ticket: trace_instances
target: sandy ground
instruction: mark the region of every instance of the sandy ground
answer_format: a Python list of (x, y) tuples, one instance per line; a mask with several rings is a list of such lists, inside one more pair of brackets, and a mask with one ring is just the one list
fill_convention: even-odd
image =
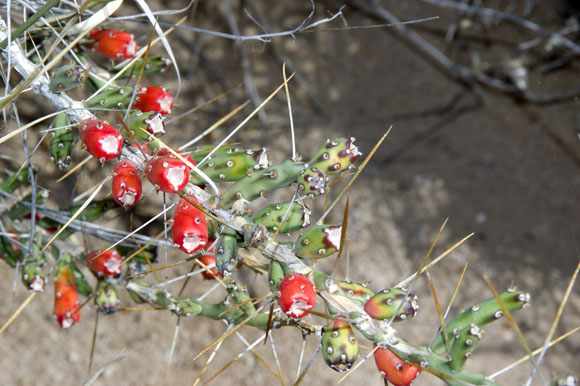
[[(580, 221), (578, 143), (565, 140), (576, 135), (579, 119), (578, 101), (546, 106), (523, 105), (504, 95), (483, 91), (481, 101), (467, 94), (458, 98), (453, 105), (477, 105), (399, 153), (402, 145), (442, 117), (438, 110), (446, 108), (462, 89), (385, 29), (322, 32), (275, 40), (277, 46), (291, 61), (309, 89), (292, 84), (291, 89), (298, 152), (308, 158), (327, 137), (353, 135), (366, 155), (389, 125), (394, 129), (350, 192), (350, 263), (348, 274), (352, 280), (367, 281), (375, 291), (392, 285), (414, 272), (444, 220), (449, 220), (433, 253), (437, 255), (471, 232), (475, 235), (430, 272), (441, 303), (446, 306), (465, 263), (468, 271), (452, 309), (452, 314), (492, 295), (482, 276), (487, 275), (499, 290), (514, 284), (533, 295), (533, 307), (513, 314), (530, 347), (542, 345), (578, 259), (577, 242)], [(92, 372), (87, 371), (96, 313), (90, 306), (83, 311), (82, 322), (65, 332), (52, 320), (52, 287), (50, 283), (0, 338), (1, 385), (82, 385), (97, 368), (118, 356), (125, 358), (107, 368), (94, 385), (162, 385), (177, 318), (166, 312), (125, 312), (99, 318)], [(238, 54), (232, 42), (207, 37), (201, 42), (191, 33), (177, 33), (174, 46), (183, 62), (184, 91), (175, 110), (180, 113), (244, 81)], [(198, 318), (183, 318), (165, 385), (191, 385), (207, 360), (208, 353), (194, 362), (197, 353), (224, 333), (225, 325)], [(264, 144), (278, 162), (290, 154), (289, 124), (282, 95), (267, 106), (263, 123), (254, 120), (234, 139), (248, 145)], [(489, 375), (526, 354), (506, 320), (486, 328), (486, 335), (467, 368)], [(396, 326), (402, 337), (415, 344), (425, 344), (434, 337), (438, 321), (427, 281), (419, 280), (415, 290), (422, 306), (417, 318)], [(166, 140), (175, 145), (193, 137), (247, 97), (239, 90), (170, 129)], [(263, 98), (282, 81), (281, 67), (271, 47), (256, 43), (245, 44), (258, 93)], [(264, 385), (277, 384), (274, 375), (250, 353), (229, 367), (213, 384)], [(580, 339), (576, 334), (549, 351), (541, 367), (544, 377), (579, 370)], [(298, 330), (286, 329), (273, 334), (286, 385), (294, 381), (303, 340)], [(18, 282), (13, 290), (13, 271), (4, 264), (0, 266), (0, 290), (3, 294), (0, 320), (4, 322), (28, 295)], [(402, 6), (388, 0), (381, 3), (404, 17), (443, 16), (428, 26), (443, 32), (454, 14), (413, 1)], [(309, 12), (303, 4), (284, 2), (266, 15), (270, 25), (293, 26)], [(543, 91), (562, 89), (578, 83), (576, 63), (557, 73), (538, 79), (534, 86)], [(206, 380), (245, 348), (238, 337), (229, 337), (202, 379)], [(303, 385), (334, 385), (341, 378), (317, 357)], [(351, 385), (383, 385), (371, 358), (342, 384)], [(571, 330), (580, 323), (580, 297), (576, 288), (555, 334)], [(228, 29), (218, 7), (201, 5), (195, 19), (200, 27), (210, 28), (217, 19), (219, 28)], [(524, 383), (532, 369), (526, 363), (496, 379), (504, 386)], [(264, 278), (245, 272), (242, 277), (256, 296), (262, 293)], [(195, 278), (186, 293), (198, 297), (212, 285)], [(367, 18), (348, 9), (344, 12), (350, 25), (371, 24)], [(538, 11), (539, 18), (557, 23), (559, 14), (544, 4)], [(487, 60), (504, 61), (503, 54), (492, 45), (481, 52)], [(275, 369), (271, 346), (259, 344), (256, 351)], [(212, 135), (215, 141), (242, 120), (239, 116)], [(442, 382), (424, 373), (414, 385), (436, 385)], [(260, 337), (258, 331), (243, 327), (241, 333), (250, 343)], [(438, 33), (425, 35), (442, 50), (449, 50)], [(317, 339), (307, 337), (305, 360), (314, 352)], [(341, 220), (343, 203), (330, 215), (329, 222)], [(81, 176), (76, 186), (87, 189), (93, 180)], [(511, 28), (499, 24), (494, 33), (516, 34)], [(170, 278), (186, 272), (189, 268), (171, 269)], [(189, 57), (198, 43), (204, 56)], [(320, 5), (316, 17), (325, 17), (327, 5)], [(338, 275), (348, 275), (344, 258)], [(170, 253), (170, 262), (184, 257), (179, 253)], [(98, 241), (87, 239), (88, 247), (100, 245)], [(254, 34), (257, 28), (249, 26), (243, 31)], [(258, 1), (257, 7), (264, 13), (267, 6)], [(133, 305), (124, 295), (122, 305)], [(318, 200), (315, 218), (321, 214)], [(538, 376), (533, 384), (543, 384)]]

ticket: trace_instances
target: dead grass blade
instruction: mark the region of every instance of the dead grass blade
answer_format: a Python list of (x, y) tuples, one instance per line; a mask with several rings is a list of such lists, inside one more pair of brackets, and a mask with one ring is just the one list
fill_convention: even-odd
[(23, 302), (14, 312), (10, 317), (4, 324), (0, 330), (0, 337), (2, 334), (11, 324), (20, 314), (32, 300), (36, 295), (39, 292), (32, 292)]

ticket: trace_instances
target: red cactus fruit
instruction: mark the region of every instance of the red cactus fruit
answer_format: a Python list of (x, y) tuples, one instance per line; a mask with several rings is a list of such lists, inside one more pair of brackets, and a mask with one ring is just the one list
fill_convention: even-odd
[(146, 163), (145, 172), (150, 182), (157, 188), (162, 191), (169, 193), (174, 193), (183, 190), (189, 181), (189, 168), (179, 159), (168, 156), (153, 157)]
[[(216, 259), (215, 256), (215, 246), (207, 251), (210, 254), (206, 254), (199, 257), (200, 262), (204, 264), (208, 269), (202, 272), (202, 276), (207, 280), (213, 280), (217, 277), (220, 278), (224, 276), (219, 272), (215, 266)], [(210, 239), (207, 243), (207, 245), (212, 245), (215, 241)]]
[(312, 309), (314, 307), (316, 299), (316, 292), (312, 283), (307, 277), (301, 274), (292, 273), (285, 276), (283, 280), (281, 281), (278, 289), (280, 293), (278, 300), (278, 302), (283, 312), (295, 319), (299, 319), (307, 315), (307, 311)]
[(80, 320), (80, 311), (76, 311), (79, 304), (79, 294), (76, 287), (73, 274), (71, 268), (67, 267), (63, 267), (58, 270), (57, 277), (55, 284), (55, 300), (53, 313), (60, 326), (63, 328), (69, 328)]
[(121, 273), (121, 267), (122, 257), (116, 250), (112, 249), (106, 250), (105, 248), (88, 253), (86, 257), (86, 264), (98, 277), (107, 276), (114, 276)]
[(171, 113), (173, 105), (173, 96), (162, 87), (149, 86), (140, 88), (135, 103), (135, 107), (143, 112), (158, 112), (164, 115)]
[(121, 134), (118, 130), (102, 121), (95, 119), (89, 119), (82, 122), (80, 128), (80, 137), (84, 145), (89, 153), (100, 161), (103, 162), (117, 157), (120, 155), (123, 142), (123, 138)]
[(127, 59), (135, 56), (137, 49), (137, 44), (133, 35), (127, 32), (115, 30), (105, 30), (95, 29), (90, 32), (89, 38), (96, 42), (90, 46), (90, 48), (111, 59)]
[[(175, 152), (178, 154), (190, 163), (191, 165), (196, 166), (197, 164), (195, 160), (189, 154), (177, 151)], [(177, 157), (171, 152), (166, 148), (161, 148), (156, 154), (156, 156), (169, 156), (175, 158), (176, 158), (180, 159)], [(186, 163), (185, 164), (189, 173), (191, 172), (192, 168)]]
[(420, 368), (413, 364), (404, 361), (393, 352), (387, 348), (385, 349), (379, 347), (374, 351), (374, 356), (377, 367), (381, 373), (389, 382), (395, 386), (410, 386), (420, 372)]
[[(208, 241), (208, 233), (207, 220), (203, 212), (192, 205), (183, 198), (178, 204), (175, 213), (173, 225), (173, 242), (179, 246), (185, 253), (191, 254), (207, 245)], [(194, 196), (185, 196), (191, 201), (197, 202)]]
[(142, 192), (142, 186), (137, 169), (131, 161), (127, 160), (124, 160), (118, 163), (113, 172), (112, 191), (113, 196), (116, 202), (123, 206), (132, 206), (136, 204), (140, 197)]

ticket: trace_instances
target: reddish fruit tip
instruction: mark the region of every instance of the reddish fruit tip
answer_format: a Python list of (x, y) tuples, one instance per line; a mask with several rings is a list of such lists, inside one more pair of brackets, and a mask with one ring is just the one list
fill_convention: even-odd
[(301, 274), (292, 273), (285, 276), (278, 288), (280, 295), (278, 299), (278, 302), (283, 312), (295, 319), (299, 319), (307, 315), (309, 310), (313, 309), (316, 301), (316, 292), (312, 283), (307, 277)]
[[(191, 254), (208, 245), (208, 233), (207, 220), (203, 212), (189, 203), (186, 199), (182, 199), (178, 204), (175, 213), (173, 225), (173, 242), (179, 246), (185, 253)], [(188, 195), (187, 199), (193, 202), (197, 202), (194, 196)]]
[(173, 96), (162, 87), (149, 86), (147, 87), (142, 87), (139, 91), (137, 99), (135, 102), (135, 107), (143, 112), (158, 112), (164, 115), (171, 113), (173, 105)]
[(86, 257), (86, 264), (98, 277), (107, 276), (115, 276), (121, 274), (121, 269), (122, 257), (116, 250), (112, 249), (107, 250), (105, 249), (100, 249), (88, 253)]
[[(215, 256), (215, 246), (207, 251), (208, 254), (203, 255), (199, 257), (199, 261), (207, 268), (202, 272), (202, 276), (207, 280), (215, 280), (216, 277), (221, 278), (224, 276), (219, 272), (215, 266), (216, 259)], [(210, 245), (214, 243), (214, 240), (209, 239), (206, 245)]]
[(150, 182), (160, 190), (169, 193), (174, 193), (183, 190), (189, 181), (189, 169), (181, 160), (167, 156), (153, 157), (146, 163), (145, 172)]
[(124, 160), (116, 165), (113, 173), (112, 188), (112, 193), (115, 200), (119, 205), (126, 206), (132, 206), (136, 204), (140, 197), (142, 192), (142, 185), (136, 168), (130, 160)]
[(96, 42), (90, 46), (92, 49), (109, 58), (119, 60), (131, 58), (135, 56), (137, 49), (137, 44), (133, 35), (127, 32), (116, 30), (105, 30), (95, 29), (90, 32), (89, 37), (90, 39)]
[(59, 269), (59, 270), (55, 285), (55, 292), (54, 315), (59, 324), (63, 328), (69, 328), (71, 327), (80, 320), (80, 311), (77, 309), (79, 305), (79, 295), (75, 283), (73, 274), (71, 269), (67, 267)]
[[(374, 351), (374, 356), (377, 367), (383, 376), (391, 383), (395, 386), (410, 386), (420, 372), (420, 368), (413, 364), (404, 361), (393, 352), (387, 348), (385, 349), (379, 347)], [(378, 345), (374, 344), (374, 348)]]
[(118, 130), (102, 121), (95, 119), (89, 119), (82, 122), (81, 125), (79, 134), (81, 139), (87, 150), (91, 155), (101, 161), (105, 161), (116, 158), (120, 155), (123, 143), (123, 138), (121, 134)]

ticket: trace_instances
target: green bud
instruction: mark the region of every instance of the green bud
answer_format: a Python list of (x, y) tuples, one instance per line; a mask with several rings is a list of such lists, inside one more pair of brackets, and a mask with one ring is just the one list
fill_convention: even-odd
[(313, 166), (321, 170), (328, 175), (332, 175), (337, 174), (349, 169), (354, 168), (354, 163), (359, 159), (362, 154), (354, 144), (356, 138), (352, 137), (340, 138), (332, 141), (328, 140), (326, 144), (323, 145), (309, 163)]
[(260, 211), (253, 219), (254, 223), (259, 223), (265, 226), (269, 231), (277, 231), (280, 226), (280, 232), (285, 233), (294, 231), (306, 227), (310, 225), (311, 212), (309, 208), (295, 201), (290, 207), (290, 202), (283, 202), (269, 205)]
[(83, 84), (87, 77), (89, 70), (76, 65), (66, 65), (57, 69), (50, 80), (49, 88), (52, 93), (61, 93), (75, 88)]
[(379, 320), (391, 319), (394, 315), (395, 317), (394, 321), (402, 321), (415, 316), (419, 306), (417, 302), (417, 296), (413, 294), (406, 296), (407, 292), (405, 290), (398, 288), (390, 288), (379, 292), (366, 302), (364, 306), (365, 311), (373, 318)]

